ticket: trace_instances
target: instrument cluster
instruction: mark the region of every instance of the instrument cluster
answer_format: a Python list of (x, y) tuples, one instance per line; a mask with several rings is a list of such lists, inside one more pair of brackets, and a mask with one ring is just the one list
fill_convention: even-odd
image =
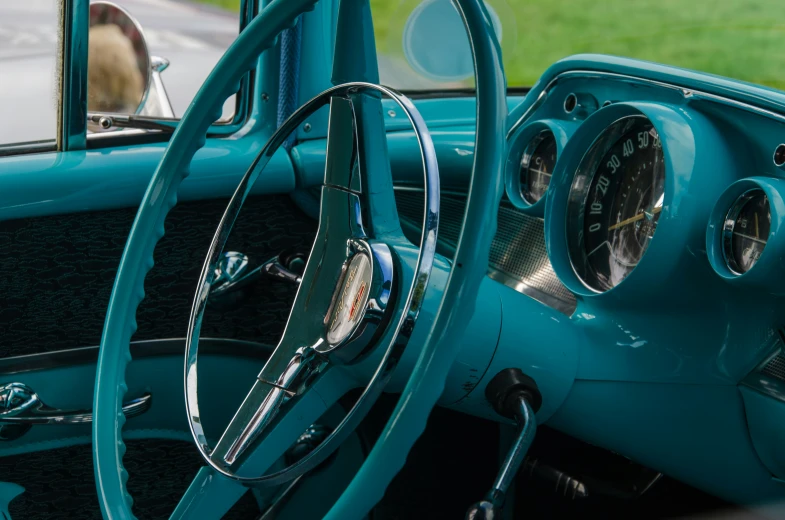
[[(722, 102), (702, 99), (682, 89), (628, 78), (611, 87), (615, 78), (600, 78), (596, 89), (577, 93), (570, 89), (581, 83), (564, 81), (545, 91), (513, 125), (508, 135), (510, 143), (506, 174), (507, 197), (519, 210), (544, 219), (546, 247), (554, 270), (565, 286), (577, 296), (592, 297), (620, 291), (623, 286), (654, 293), (666, 283), (681, 283), (709, 267), (728, 283), (765, 285), (763, 271), (783, 263), (785, 238), (778, 239), (780, 220), (785, 213), (781, 192), (785, 192), (785, 181), (778, 177), (785, 164), (785, 145), (776, 146), (773, 161), (750, 160), (738, 154), (736, 138), (747, 142), (745, 151), (760, 145), (748, 137), (730, 136), (724, 121), (711, 110)], [(614, 100), (601, 95), (624, 97), (634, 91), (636, 98)], [(723, 113), (745, 111), (740, 103)], [(768, 283), (768, 291), (777, 295), (780, 288)]]

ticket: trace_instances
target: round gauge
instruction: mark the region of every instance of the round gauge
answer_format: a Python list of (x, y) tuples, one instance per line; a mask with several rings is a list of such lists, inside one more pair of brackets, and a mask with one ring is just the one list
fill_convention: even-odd
[(769, 236), (771, 225), (771, 216), (768, 198), (762, 189), (754, 189), (740, 196), (731, 208), (726, 218), (723, 231), (723, 250), (726, 262), (730, 270), (736, 274), (744, 274), (754, 266), (760, 257), (766, 245)]
[(621, 283), (638, 264), (644, 255), (655, 232), (664, 201), (665, 168), (663, 151), (659, 135), (649, 120), (642, 116), (631, 116), (619, 120), (608, 127), (592, 145), (580, 163), (571, 188), (568, 209), (568, 239), (570, 258), (575, 272), (586, 286), (596, 292), (606, 291)]
[(534, 137), (525, 150), (521, 162), (520, 175), (521, 195), (528, 203), (533, 204), (540, 200), (544, 195), (548, 187), (557, 158), (557, 145), (553, 133), (549, 130), (544, 130)]

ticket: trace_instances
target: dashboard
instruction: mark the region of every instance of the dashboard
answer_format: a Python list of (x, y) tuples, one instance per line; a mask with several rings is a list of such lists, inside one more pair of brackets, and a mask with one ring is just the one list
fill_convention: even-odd
[[(553, 65), (509, 116), (503, 197), (488, 266), (489, 279), (501, 285), (503, 323), (498, 347), (487, 374), (516, 363), (540, 384), (550, 411), (537, 419), (588, 442), (600, 445), (717, 495), (740, 502), (781, 501), (785, 495), (785, 357), (783, 353), (785, 236), (781, 229), (785, 211), (785, 96), (776, 91), (712, 76), (629, 59), (589, 55), (569, 58)], [(455, 250), (467, 194), (448, 190), (442, 194), (440, 252), (449, 257)], [(417, 231), (422, 195), (409, 187), (396, 188), (400, 217)], [(460, 405), (478, 415), (485, 413), (470, 394)]]
[[(586, 339), (580, 350), (576, 381), (612, 381), (677, 385), (735, 385), (743, 405), (735, 420), (746, 426), (757, 456), (777, 483), (785, 476), (781, 445), (785, 440), (785, 359), (782, 342), (785, 242), (781, 228), (785, 211), (785, 123), (781, 95), (773, 91), (642, 62), (590, 57), (585, 70), (575, 67), (580, 57), (555, 65), (513, 113), (508, 134), (509, 152), (505, 174), (506, 200), (521, 213), (541, 219), (548, 258), (556, 277), (577, 300), (571, 319)], [(670, 449), (682, 453), (684, 440), (675, 426)], [(717, 443), (717, 451), (741, 449), (740, 445)], [(720, 405), (707, 399), (705, 407)]]

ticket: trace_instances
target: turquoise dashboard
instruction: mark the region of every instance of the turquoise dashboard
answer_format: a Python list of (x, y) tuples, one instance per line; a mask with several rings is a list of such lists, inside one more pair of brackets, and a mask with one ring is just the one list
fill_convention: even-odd
[[(0, 460), (26, 470), (36, 452), (74, 471), (67, 488), (83, 488), (82, 468), (96, 479), (95, 517), (130, 518), (165, 494), (173, 518), (221, 518), (237, 505), (254, 510), (253, 518), (353, 518), (385, 510), (385, 500), (405, 509), (434, 498), (414, 461), (452, 479), (444, 500), (473, 519), (497, 517), (507, 498), (511, 517), (542, 507), (554, 518), (567, 498), (660, 499), (648, 491), (663, 475), (686, 485), (697, 502), (704, 494), (781, 519), (785, 510), (785, 92), (712, 75), (626, 58), (585, 53), (553, 63), (531, 88), (509, 88), (504, 69), (514, 35), (481, 0), (419, 1), (403, 28), (404, 57), (377, 48), (370, 1), (241, 0), (240, 31), (233, 24), (231, 42), (180, 118), (143, 114), (146, 102), (167, 100), (163, 84), (144, 87), (128, 114), (88, 110), (89, 51), (90, 23), (101, 13), (123, 13), (140, 43), (139, 23), (118, 6), (75, 0), (62, 11), (56, 140), (0, 146), (0, 218), (5, 243), (3, 373), (0, 401)], [(430, 31), (447, 13), (456, 14), (453, 37), (469, 35), (463, 56), (450, 44), (435, 65), (461, 58), (466, 78), (424, 82), (435, 90), (396, 91), (380, 84), (385, 75), (445, 38)], [(435, 445), (487, 490), (483, 466), (499, 470), (488, 494), (467, 497), (453, 484), (463, 478), (432, 457)], [(31, 498), (41, 472), (10, 472), (0, 487), (0, 514), (22, 490)], [(178, 458), (141, 453), (148, 440), (186, 443), (196, 464), (184, 471)], [(515, 493), (517, 474), (555, 488), (556, 500)], [(127, 45), (148, 82), (168, 65)], [(176, 493), (141, 471), (139, 461), (154, 461), (156, 476), (185, 476)], [(228, 97), (238, 100), (231, 125), (216, 125)], [(452, 438), (423, 441), (444, 412), (441, 428)], [(86, 445), (82, 465), (68, 449)], [(428, 38), (415, 38), (413, 19)], [(142, 479), (155, 490), (132, 489)], [(389, 13), (375, 8), (389, 30)], [(410, 517), (436, 517), (416, 508)]]
[[(478, 343), (497, 341), (479, 386), (505, 366), (521, 366), (538, 381), (544, 401), (538, 420), (718, 495), (747, 504), (782, 500), (785, 472), (785, 355), (783, 351), (783, 233), (785, 170), (782, 144), (785, 140), (785, 98), (781, 93), (729, 80), (633, 60), (589, 55), (573, 57), (555, 64), (509, 114), (505, 190), (478, 313), (462, 359), (477, 362)], [(454, 252), (467, 195), (461, 188), (469, 147), (460, 152), (462, 130), (437, 128), (434, 133), (443, 176), (441, 253), (448, 257)], [(416, 181), (396, 159), (408, 145), (407, 131), (390, 133), (399, 212), (416, 240), (421, 212)], [(488, 418), (495, 417), (478, 391), (453, 398), (450, 406)]]
[[(724, 496), (777, 500), (781, 493), (785, 467), (781, 449), (785, 425), (782, 285), (784, 237), (781, 228), (785, 214), (782, 146), (785, 136), (782, 93), (750, 85), (633, 60), (595, 56), (578, 56), (555, 64), (509, 116), (506, 198), (521, 213), (542, 219), (548, 259), (559, 282), (576, 298), (570, 317), (520, 315), (521, 339), (535, 319), (560, 320), (561, 327), (546, 341), (549, 349), (563, 342), (575, 343), (575, 372), (571, 390), (550, 422), (570, 432)], [(526, 340), (503, 347), (505, 355), (529, 348)]]

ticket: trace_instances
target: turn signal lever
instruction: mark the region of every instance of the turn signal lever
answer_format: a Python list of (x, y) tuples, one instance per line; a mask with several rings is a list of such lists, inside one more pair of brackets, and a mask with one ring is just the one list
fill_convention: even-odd
[(519, 469), (534, 438), (536, 427), (535, 414), (542, 405), (542, 397), (534, 380), (515, 367), (501, 370), (486, 386), (485, 396), (496, 412), (505, 417), (513, 419), (517, 422), (518, 428), (517, 435), (504, 460), (491, 489), (483, 500), (472, 505), (466, 513), (466, 520), (499, 520), (507, 492)]

